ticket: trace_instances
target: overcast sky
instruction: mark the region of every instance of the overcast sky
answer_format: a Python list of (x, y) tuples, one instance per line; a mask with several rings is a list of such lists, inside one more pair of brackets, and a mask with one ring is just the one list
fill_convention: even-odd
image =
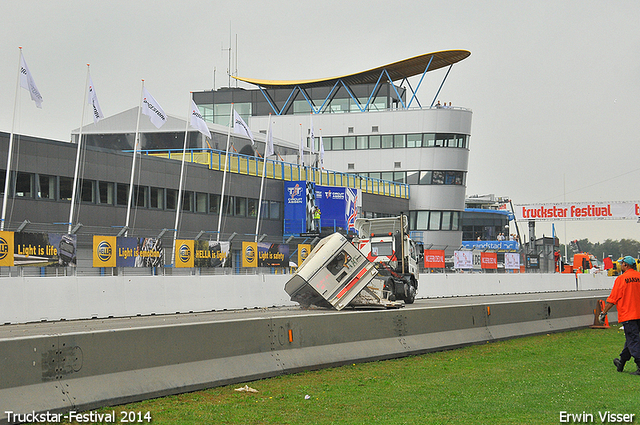
[[(37, 109), (24, 89), (19, 92), (15, 133), (68, 141), (71, 130), (80, 126), (88, 63), (102, 111), (109, 116), (138, 105), (142, 81), (168, 114), (186, 116), (190, 91), (208, 90), (215, 86), (227, 86), (228, 49), (237, 45), (238, 76), (287, 80), (328, 77), (352, 73), (434, 51), (454, 49), (470, 50), (471, 56), (453, 67), (438, 99), (474, 110), (466, 195), (491, 193), (513, 199), (512, 203), (638, 201), (640, 127), (640, 4), (637, 0), (469, 1), (336, 1), (310, 2), (298, 0), (236, 1), (51, 1), (0, 1), (0, 82), (0, 131), (11, 132), (20, 47), (44, 100), (42, 109)], [(592, 242), (625, 238), (640, 239), (640, 225), (632, 221), (594, 221), (586, 223), (555, 223), (561, 241), (588, 237)], [(423, 105), (430, 103), (443, 77), (445, 70), (429, 73), (418, 94)], [(538, 223), (538, 236), (551, 235), (551, 225)], [(520, 232), (527, 232), (524, 222)]]

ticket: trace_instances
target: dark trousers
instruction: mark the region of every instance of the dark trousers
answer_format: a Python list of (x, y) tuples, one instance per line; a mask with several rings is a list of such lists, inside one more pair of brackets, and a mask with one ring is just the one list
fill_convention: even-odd
[(620, 355), (621, 361), (625, 362), (629, 360), (633, 357), (637, 365), (640, 366), (640, 320), (630, 320), (622, 323), (624, 327), (625, 337), (626, 338), (624, 347)]

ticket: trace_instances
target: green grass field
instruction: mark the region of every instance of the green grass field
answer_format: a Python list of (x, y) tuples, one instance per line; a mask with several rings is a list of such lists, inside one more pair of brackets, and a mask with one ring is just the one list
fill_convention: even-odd
[[(317, 371), (311, 371), (246, 383), (258, 393), (234, 391), (245, 383), (157, 399), (111, 408), (102, 409), (97, 412), (150, 412), (153, 424), (481, 424), (561, 424), (561, 412), (576, 414), (595, 423), (602, 423), (599, 415), (608, 412), (619, 414), (634, 414), (633, 423), (640, 423), (640, 376), (629, 375), (636, 367), (631, 361), (623, 373), (618, 373), (612, 362), (624, 345), (624, 332), (615, 324), (609, 329), (591, 329), (521, 338), (394, 360), (357, 364)], [(575, 419), (565, 416), (565, 423), (578, 423)]]

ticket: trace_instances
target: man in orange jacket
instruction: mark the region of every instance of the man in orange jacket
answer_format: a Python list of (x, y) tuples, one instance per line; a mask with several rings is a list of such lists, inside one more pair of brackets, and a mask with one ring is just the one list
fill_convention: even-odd
[(636, 269), (636, 260), (630, 256), (625, 256), (621, 261), (621, 266), (622, 274), (616, 278), (611, 292), (607, 300), (604, 308), (599, 318), (602, 324), (607, 312), (615, 305), (618, 312), (618, 322), (623, 324), (625, 335), (625, 344), (619, 358), (613, 360), (618, 372), (622, 372), (626, 362), (633, 357), (638, 369), (630, 374), (635, 375), (640, 375), (640, 273)]

